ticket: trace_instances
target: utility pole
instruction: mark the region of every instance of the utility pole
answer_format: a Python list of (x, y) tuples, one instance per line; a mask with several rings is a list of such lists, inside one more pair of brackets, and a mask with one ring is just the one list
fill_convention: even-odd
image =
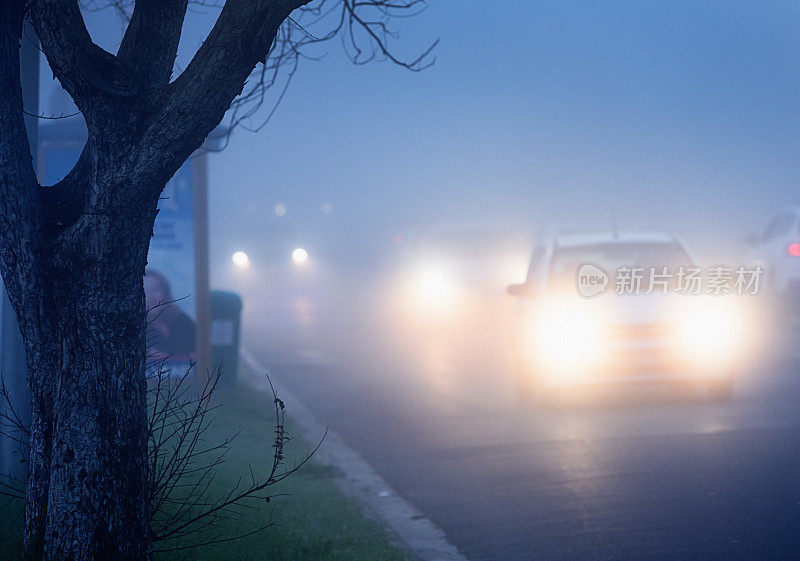
[[(22, 340), (16, 317), (4, 288), (0, 291), (0, 373), (2, 373), (8, 397), (17, 413), (26, 425), (30, 420), (30, 400), (27, 382), (27, 368)], [(38, 168), (38, 120), (34, 115), (39, 115), (39, 94), (40, 50), (37, 36), (30, 22), (25, 22), (21, 50), (21, 82), (23, 94), (23, 105), (26, 112), (25, 120), (34, 166)], [(7, 434), (3, 434), (0, 438), (0, 476), (10, 475), (18, 480), (24, 480), (26, 476), (26, 461), (27, 450)], [(15, 431), (13, 427), (5, 426), (2, 431), (20, 439), (24, 436), (21, 432)], [(5, 409), (9, 404), (0, 402), (0, 408)]]

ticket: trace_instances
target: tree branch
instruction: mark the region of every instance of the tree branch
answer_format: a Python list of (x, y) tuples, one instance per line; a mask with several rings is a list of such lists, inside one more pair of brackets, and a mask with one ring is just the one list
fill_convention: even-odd
[(20, 43), (24, 13), (24, 2), (19, 0), (0, 0), (0, 163), (0, 257), (3, 276), (7, 289), (16, 308), (22, 311), (23, 319), (35, 317), (35, 309), (27, 309), (24, 303), (31, 285), (39, 281), (41, 277), (37, 273), (38, 262), (30, 257), (38, 255), (41, 240), (38, 230), (39, 213), (36, 178), (23, 115), (22, 90), (20, 80)]
[[(388, 44), (396, 35), (387, 24), (392, 18), (413, 15), (425, 7), (424, 0), (225, 0), (213, 28), (185, 70), (170, 84), (166, 84), (173, 62), (186, 5), (195, 0), (137, 0), (121, 47), (115, 61), (143, 79), (137, 83), (150, 93), (141, 97), (130, 114), (142, 117), (133, 125), (141, 139), (134, 154), (140, 194), (158, 196), (151, 191), (164, 184), (228, 114), (232, 129), (240, 124), (252, 130), (260, 129), (271, 115), (285, 92), (301, 58), (314, 59), (305, 52), (305, 47), (328, 41), (341, 34), (346, 50), (355, 63), (362, 64), (374, 58), (383, 58), (412, 71), (418, 71), (432, 64), (432, 52), (435, 42), (418, 57), (407, 60), (395, 54)], [(263, 104), (273, 104), (262, 122), (253, 125), (249, 122)], [(107, 4), (127, 15), (130, 4), (122, 0), (108, 0)], [(269, 98), (266, 94), (274, 85), (278, 94)]]
[[(424, 10), (427, 5), (426, 0), (318, 0), (295, 10), (279, 30), (268, 56), (261, 69), (250, 76), (244, 90), (233, 103), (229, 112), (227, 130), (232, 131), (239, 127), (254, 132), (264, 127), (270, 119), (284, 95), (301, 59), (318, 60), (309, 50), (314, 46), (340, 36), (346, 52), (355, 64), (364, 64), (375, 59), (386, 59), (401, 67), (414, 72), (423, 70), (435, 62), (433, 51), (439, 41), (435, 41), (414, 58), (407, 59), (396, 54), (390, 42), (399, 35), (389, 27), (391, 19), (411, 17)], [(278, 94), (267, 95), (274, 86)], [(265, 104), (269, 106), (258, 119), (262, 109)]]
[(293, 10), (306, 4), (312, 0), (282, 0), (267, 2), (260, 0), (227, 0), (212, 30), (186, 69), (169, 87), (168, 99), (159, 110), (145, 136), (143, 157), (157, 163), (164, 176), (157, 179), (167, 179), (177, 170), (177, 166), (187, 158), (200, 146), (205, 138), (221, 121), (234, 100), (241, 93), (248, 78), (258, 63), (265, 61), (279, 28)]
[(86, 91), (78, 70), (79, 63), (86, 51), (95, 46), (86, 28), (77, 0), (35, 0), (30, 2), (29, 9), (31, 18), (42, 45), (42, 49), (55, 76), (64, 88), (72, 97), (82, 111), (85, 107)]
[(141, 92), (142, 79), (135, 69), (122, 63), (118, 58), (99, 47), (92, 40), (85, 25), (77, 0), (31, 0), (29, 9), (33, 23), (42, 44), (42, 49), (55, 76), (70, 95), (87, 120), (87, 124), (91, 130), (92, 104), (106, 95), (116, 99), (134, 98)]
[(170, 81), (187, 8), (188, 0), (137, 0), (134, 10), (117, 55), (120, 62), (129, 66), (140, 76), (144, 83), (158, 87), (166, 85)]

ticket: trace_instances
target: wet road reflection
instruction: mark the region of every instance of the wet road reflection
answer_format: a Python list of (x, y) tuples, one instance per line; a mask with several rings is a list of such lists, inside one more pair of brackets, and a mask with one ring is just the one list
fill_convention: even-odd
[[(417, 322), (402, 314), (385, 294), (361, 292), (345, 305), (313, 303), (296, 310), (299, 329), (284, 331), (263, 313), (248, 317), (248, 350), (378, 470), (398, 490), (433, 519), (473, 560), (560, 559), (785, 559), (800, 548), (800, 416), (800, 378), (795, 358), (775, 352), (737, 380), (731, 403), (711, 403), (699, 392), (680, 395), (661, 390), (616, 391), (539, 408), (517, 399), (507, 326), (508, 306), (475, 301), (469, 321), (436, 317)], [(281, 341), (285, 344), (278, 353), (257, 344), (261, 341)], [(794, 344), (779, 344), (776, 348), (795, 348)], [(298, 321), (311, 313), (311, 321)]]

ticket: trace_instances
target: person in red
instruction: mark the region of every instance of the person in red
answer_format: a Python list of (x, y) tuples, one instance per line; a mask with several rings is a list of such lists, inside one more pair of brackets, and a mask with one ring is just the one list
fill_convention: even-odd
[(144, 281), (144, 288), (148, 312), (147, 317), (148, 326), (147, 333), (147, 350), (148, 360), (165, 360), (171, 362), (193, 362), (195, 354), (195, 325), (191, 318), (185, 314), (175, 302), (170, 287), (169, 283), (164, 275), (152, 269), (148, 269), (145, 274)]

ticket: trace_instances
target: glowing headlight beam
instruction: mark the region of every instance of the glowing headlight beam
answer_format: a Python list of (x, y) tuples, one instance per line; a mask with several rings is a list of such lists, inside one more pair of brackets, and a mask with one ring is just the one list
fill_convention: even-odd
[(248, 268), (250, 265), (249, 257), (245, 252), (241, 251), (236, 251), (232, 256), (232, 260), (235, 266), (239, 268), (244, 269)]
[(716, 364), (724, 364), (740, 355), (748, 342), (748, 332), (745, 317), (741, 310), (728, 298), (721, 297), (713, 301), (701, 301), (685, 312), (685, 316), (680, 323), (679, 343), (687, 354), (687, 359)]
[(444, 277), (440, 272), (432, 270), (427, 270), (422, 273), (419, 284), (421, 290), (426, 298), (432, 300), (439, 300), (443, 298), (447, 295), (447, 290), (448, 286)]
[(563, 376), (580, 376), (603, 365), (609, 351), (609, 345), (605, 323), (587, 306), (565, 304), (546, 308), (535, 320), (532, 333), (532, 344), (535, 350), (535, 357), (540, 366), (547, 370)]
[(309, 256), (307, 251), (303, 248), (297, 248), (293, 250), (291, 255), (292, 261), (296, 266), (301, 266), (307, 263)]
[(420, 268), (411, 279), (408, 296), (412, 299), (412, 304), (418, 311), (428, 314), (450, 313), (455, 310), (456, 300), (456, 290), (448, 276), (438, 268)]

